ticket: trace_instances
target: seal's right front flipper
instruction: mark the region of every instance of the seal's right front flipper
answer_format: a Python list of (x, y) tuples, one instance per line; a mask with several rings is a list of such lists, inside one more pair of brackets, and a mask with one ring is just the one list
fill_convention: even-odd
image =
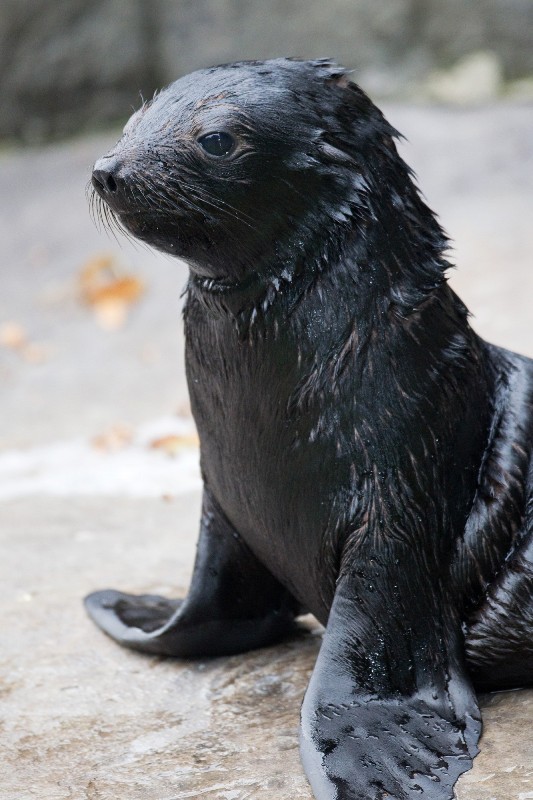
[(224, 515), (208, 491), (204, 490), (201, 526), (194, 571), (188, 596), (183, 601), (166, 599), (155, 595), (131, 595), (111, 590), (95, 592), (86, 598), (85, 603), (89, 615), (102, 630), (122, 645), (136, 650), (179, 657), (190, 657), (232, 654), (271, 644), (295, 629), (294, 617), (298, 612), (297, 603), (290, 594), (255, 557)]
[(434, 587), (424, 587), (419, 575), (410, 587), (399, 575), (383, 574), (370, 583), (353, 574), (345, 577), (339, 582), (321, 650), (302, 706), (301, 757), (317, 800), (412, 800), (422, 797), (432, 800), (452, 800), (454, 785), (460, 774), (471, 767), (481, 729), (480, 717), (475, 695), (462, 664), (460, 629), (448, 618), (448, 612), (439, 613)]
[(307, 700), (305, 711), (307, 731), (302, 732), (301, 754), (303, 764), (317, 800), (406, 800), (422, 797), (428, 800), (450, 800), (454, 797), (453, 786), (460, 775), (471, 767), (475, 749), (470, 752), (462, 721), (446, 718), (421, 697), (379, 699), (370, 695), (356, 694), (341, 698), (337, 692), (319, 700), (311, 711)]

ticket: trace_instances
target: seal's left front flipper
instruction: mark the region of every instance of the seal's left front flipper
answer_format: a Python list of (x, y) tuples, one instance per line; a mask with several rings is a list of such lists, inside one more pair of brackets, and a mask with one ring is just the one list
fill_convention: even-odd
[(461, 773), (469, 769), (476, 754), (481, 725), (476, 698), (462, 663), (460, 630), (452, 630), (453, 624), (435, 616), (435, 606), (417, 584), (408, 604), (401, 595), (409, 591), (409, 586), (386, 597), (387, 583), (379, 583), (366, 594), (359, 578), (347, 577), (339, 582), (321, 650), (302, 708), (301, 754), (303, 763), (317, 800), (409, 800), (422, 797), (432, 800), (449, 800), (454, 797), (453, 786)]
[(125, 647), (154, 654), (167, 655), (183, 658), (228, 655), (271, 644), (296, 631), (295, 618), (300, 608), (292, 596), (257, 559), (225, 516), (207, 488), (205, 488), (199, 539), (194, 570), (189, 592), (185, 600), (171, 600), (155, 595), (132, 595), (112, 590), (97, 591), (85, 599), (86, 609), (93, 620), (104, 632)]

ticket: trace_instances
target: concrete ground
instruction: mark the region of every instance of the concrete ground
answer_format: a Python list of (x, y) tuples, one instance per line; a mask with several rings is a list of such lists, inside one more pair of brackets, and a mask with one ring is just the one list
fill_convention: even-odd
[[(297, 734), (299, 705), (319, 647), (319, 630), (310, 623), (310, 634), (245, 656), (190, 663), (150, 658), (122, 650), (96, 630), (82, 612), (81, 597), (90, 590), (108, 585), (139, 592), (185, 594), (194, 553), (199, 505), (197, 457), (183, 371), (183, 342), (179, 312), (186, 267), (145, 249), (107, 239), (90, 223), (84, 193), (92, 161), (112, 144), (113, 137), (100, 136), (34, 151), (0, 153), (0, 194), (3, 199), (0, 316), (0, 508), (3, 638), (0, 660), (0, 797), (4, 800), (174, 800), (192, 798), (275, 800), (312, 797), (298, 761)], [(532, 106), (504, 105), (468, 110), (398, 106), (387, 108), (389, 118), (410, 140), (401, 149), (418, 174), (421, 187), (455, 243), (453, 283), (474, 314), (473, 325), (488, 339), (533, 356), (532, 298), (533, 174)], [(482, 697), (485, 730), (474, 769), (459, 780), (458, 800), (533, 800), (533, 690), (523, 690)], [(98, 307), (82, 304), (84, 266), (108, 253), (121, 262), (125, 275), (138, 277), (146, 288), (139, 301), (127, 307), (127, 319), (103, 320)]]

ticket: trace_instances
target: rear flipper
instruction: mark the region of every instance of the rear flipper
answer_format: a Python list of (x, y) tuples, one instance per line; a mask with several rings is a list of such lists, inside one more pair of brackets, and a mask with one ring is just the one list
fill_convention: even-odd
[[(466, 651), (469, 670), (477, 689), (489, 691), (531, 686), (533, 682), (533, 519), (529, 518), (526, 533), (520, 545), (490, 586), (483, 604), (475, 611), (469, 622), (466, 637)], [(533, 518), (533, 501), (531, 508)]]
[(131, 595), (111, 590), (95, 592), (85, 599), (87, 612), (101, 629), (123, 646), (151, 653), (183, 657), (222, 655), (241, 652), (273, 643), (296, 629), (294, 619), (298, 611), (296, 601), (255, 557), (225, 517), (208, 491), (204, 490), (200, 535), (194, 571), (188, 596), (183, 600), (170, 600), (154, 595)]
[[(460, 630), (440, 613), (431, 586), (424, 592), (418, 575), (415, 594), (401, 576), (392, 576), (385, 569), (372, 580), (371, 594), (357, 577), (347, 576), (339, 582), (323, 643), (302, 708), (301, 754), (302, 760), (317, 800), (409, 800), (422, 797), (432, 800), (450, 800), (453, 796), (453, 786), (460, 774), (471, 767), (481, 729), (480, 716), (475, 696), (462, 663)], [(396, 591), (387, 598), (391, 586)]]

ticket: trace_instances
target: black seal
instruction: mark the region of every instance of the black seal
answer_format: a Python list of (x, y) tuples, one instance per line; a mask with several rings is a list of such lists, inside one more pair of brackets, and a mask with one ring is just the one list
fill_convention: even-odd
[(94, 166), (94, 199), (103, 217), (159, 249), (185, 259), (190, 265), (185, 317), (189, 390), (201, 443), (201, 463), (205, 486), (199, 545), (190, 591), (183, 602), (103, 590), (87, 598), (88, 612), (103, 630), (128, 648), (183, 657), (233, 653), (268, 644), (291, 632), (297, 614), (310, 610), (327, 628), (302, 709), (301, 755), (317, 800), (452, 798), (454, 783), (474, 757), (482, 725), (474, 688), (499, 689), (531, 683), (533, 675), (533, 624), (532, 361), (483, 342), (470, 328), (465, 307), (446, 283), (446, 237), (418, 192), (393, 140), (398, 135), (368, 98), (334, 63), (282, 60), (233, 64), (197, 72), (172, 84), (133, 115), (116, 147)]

